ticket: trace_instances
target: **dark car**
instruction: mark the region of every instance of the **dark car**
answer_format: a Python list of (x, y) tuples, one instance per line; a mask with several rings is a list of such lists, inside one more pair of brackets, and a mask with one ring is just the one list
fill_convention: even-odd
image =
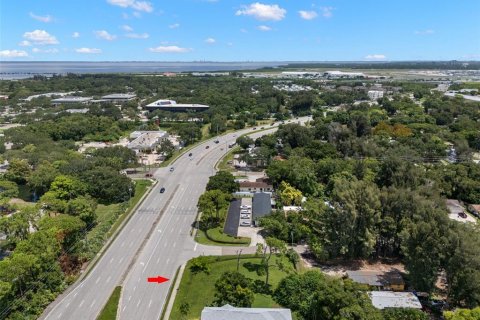
[(146, 172), (145, 177), (153, 177), (153, 174), (151, 173), (147, 173)]
[(261, 129), (264, 129), (264, 127), (261, 127)]
[(170, 172), (173, 172), (174, 171), (174, 167), (171, 167), (170, 170)]
[(271, 125), (270, 123), (270, 126), (274, 126), (275, 124), (276, 123), (272, 123)]
[(192, 155), (192, 153), (189, 153), (190, 158)]
[(219, 143), (219, 140), (217, 140), (213, 141), (217, 144)]
[(255, 127), (251, 130), (256, 130), (258, 128)]
[(160, 190), (160, 193), (164, 193), (165, 192), (165, 188), (163, 186)]
[(207, 149), (209, 149), (209, 146), (204, 147)]

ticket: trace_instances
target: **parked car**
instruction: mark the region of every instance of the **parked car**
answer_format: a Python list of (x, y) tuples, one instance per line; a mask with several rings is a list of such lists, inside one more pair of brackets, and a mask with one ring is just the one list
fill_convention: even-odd
[(251, 206), (247, 205), (241, 205), (241, 207), (239, 208), (246, 209), (251, 209)]
[(151, 173), (147, 173), (146, 172), (145, 177), (153, 177), (153, 174)]
[(165, 188), (163, 186), (160, 190), (160, 193), (164, 193), (165, 192)]
[(250, 214), (251, 212), (251, 210), (245, 209), (246, 210), (241, 210), (240, 213), (243, 214)]
[(250, 221), (241, 221), (240, 224), (240, 226), (250, 226), (251, 225)]
[(248, 214), (243, 214), (239, 217), (242, 219), (250, 219), (250, 215)]
[(173, 172), (174, 171), (174, 167), (171, 167), (170, 170), (170, 172)]

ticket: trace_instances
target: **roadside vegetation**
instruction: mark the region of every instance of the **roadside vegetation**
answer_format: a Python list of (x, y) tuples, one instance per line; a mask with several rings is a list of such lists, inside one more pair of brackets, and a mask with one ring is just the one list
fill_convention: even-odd
[(117, 315), (118, 304), (120, 299), (122, 286), (116, 286), (112, 294), (106, 304), (97, 318), (97, 320), (115, 320)]

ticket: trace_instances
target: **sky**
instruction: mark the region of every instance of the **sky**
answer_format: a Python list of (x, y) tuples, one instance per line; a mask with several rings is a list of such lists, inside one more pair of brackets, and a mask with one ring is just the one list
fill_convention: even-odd
[(237, 0), (0, 0), (0, 61), (387, 61), (410, 60), (480, 60), (480, 0), (323, 0), (315, 1), (293, 0), (255, 1)]

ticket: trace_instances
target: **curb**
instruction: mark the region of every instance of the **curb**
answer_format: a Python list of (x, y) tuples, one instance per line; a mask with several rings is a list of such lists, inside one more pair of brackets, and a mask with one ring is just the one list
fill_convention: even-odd
[(180, 268), (177, 273), (174, 285), (173, 286), (169, 292), (168, 303), (166, 307), (165, 312), (163, 315), (162, 320), (168, 320), (170, 316), (170, 314), (173, 308), (174, 300), (175, 302), (176, 293), (180, 284), (181, 280), (183, 276), (186, 265), (186, 263), (185, 263), (180, 266)]

